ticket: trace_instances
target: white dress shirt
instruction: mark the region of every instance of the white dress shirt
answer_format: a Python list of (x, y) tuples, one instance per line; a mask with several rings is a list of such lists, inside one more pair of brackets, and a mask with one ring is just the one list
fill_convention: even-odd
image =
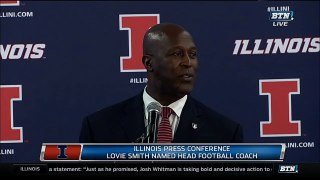
[[(167, 106), (170, 107), (173, 111), (174, 113), (171, 114), (169, 118), (169, 121), (171, 125), (172, 129), (172, 137), (174, 137), (174, 135), (177, 129), (180, 119), (182, 110), (185, 104), (187, 99), (187, 95), (185, 95), (185, 96), (178, 100), (174, 102)], [(146, 91), (146, 86), (144, 89), (143, 95), (143, 99), (145, 111), (145, 126), (147, 126), (147, 119), (148, 113), (147, 106), (152, 102), (156, 102), (160, 104), (160, 103), (150, 96)], [(160, 116), (160, 121), (158, 122), (161, 122), (161, 118)], [(162, 105), (161, 105), (162, 107), (164, 106)]]

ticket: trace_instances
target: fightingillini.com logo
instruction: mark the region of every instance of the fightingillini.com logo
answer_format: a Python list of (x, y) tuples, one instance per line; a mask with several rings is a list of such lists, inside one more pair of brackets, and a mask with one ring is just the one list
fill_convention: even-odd
[(16, 0), (17, 1), (13, 0), (0, 0), (0, 6), (19, 6), (20, 5), (20, 1)]

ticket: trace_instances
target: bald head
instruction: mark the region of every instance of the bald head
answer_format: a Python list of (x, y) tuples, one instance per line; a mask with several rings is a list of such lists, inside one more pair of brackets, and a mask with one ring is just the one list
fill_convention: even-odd
[(162, 47), (158, 47), (161, 46), (163, 44), (171, 42), (170, 41), (170, 37), (175, 37), (180, 34), (183, 33), (187, 33), (189, 34), (183, 27), (176, 24), (170, 23), (160, 23), (162, 24), (158, 24), (152, 27), (145, 33), (143, 41), (143, 53), (146, 54), (152, 54), (156, 53), (153, 51)]
[(188, 32), (182, 27), (178, 25), (169, 23), (161, 23), (150, 28), (145, 34), (143, 42), (143, 53), (142, 61), (147, 71), (148, 82), (146, 92), (163, 105), (168, 105), (177, 100), (190, 93), (193, 88), (196, 76), (198, 66), (197, 53), (197, 49), (189, 32)]

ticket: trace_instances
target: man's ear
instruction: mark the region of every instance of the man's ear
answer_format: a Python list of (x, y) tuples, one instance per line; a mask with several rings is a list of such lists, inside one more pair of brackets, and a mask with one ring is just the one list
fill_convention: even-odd
[(150, 55), (143, 55), (142, 59), (142, 63), (143, 63), (146, 70), (148, 71), (152, 71), (153, 69), (151, 63), (152, 58), (151, 57)]

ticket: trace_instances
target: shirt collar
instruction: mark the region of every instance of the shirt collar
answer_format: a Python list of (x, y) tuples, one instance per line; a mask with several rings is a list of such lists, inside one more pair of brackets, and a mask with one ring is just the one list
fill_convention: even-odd
[[(169, 107), (173, 110), (178, 117), (182, 116), (181, 115), (182, 110), (185, 104), (187, 99), (187, 95), (185, 95), (185, 96), (178, 100), (174, 102), (167, 106)], [(160, 103), (153, 98), (146, 92), (146, 89), (147, 85), (144, 89), (143, 95), (143, 99), (145, 107), (145, 111), (147, 111), (147, 105), (151, 103), (152, 102), (158, 102), (160, 105)], [(162, 107), (164, 106), (162, 105), (161, 105)]]

